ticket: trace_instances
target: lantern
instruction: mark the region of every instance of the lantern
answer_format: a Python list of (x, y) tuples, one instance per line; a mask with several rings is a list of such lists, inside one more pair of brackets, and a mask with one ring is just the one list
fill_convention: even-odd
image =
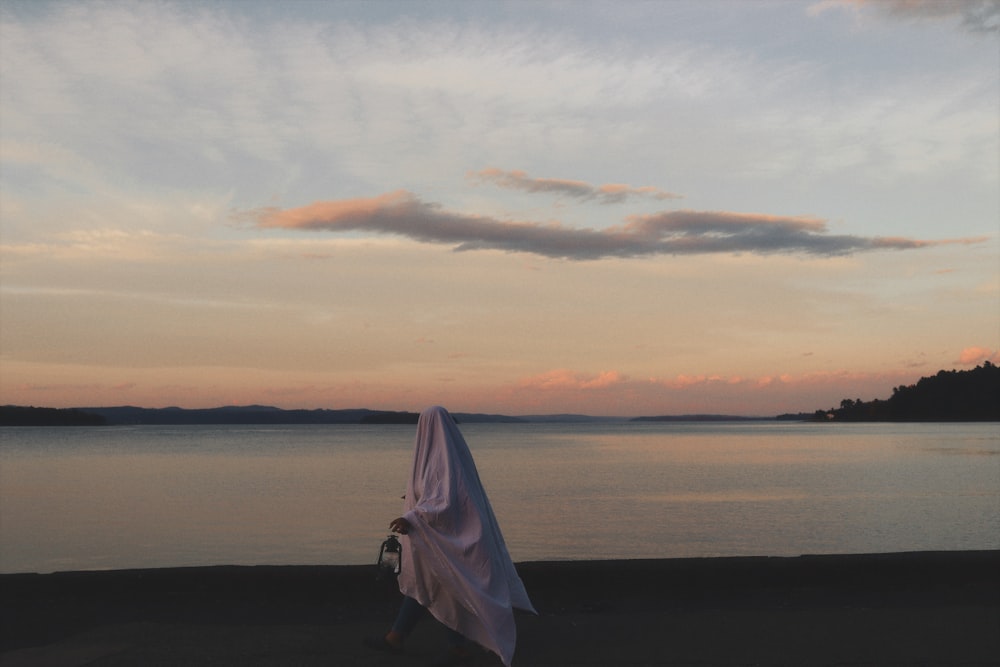
[(389, 576), (395, 576), (400, 573), (402, 556), (401, 544), (395, 534), (390, 534), (381, 545), (377, 562), (378, 579), (382, 579)]

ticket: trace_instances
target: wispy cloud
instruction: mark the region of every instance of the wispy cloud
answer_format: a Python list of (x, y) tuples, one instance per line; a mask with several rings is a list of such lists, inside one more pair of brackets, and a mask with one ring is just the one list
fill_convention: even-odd
[(962, 27), (972, 32), (1000, 32), (1000, 2), (995, 0), (823, 0), (810, 7), (811, 13), (820, 13), (830, 8), (870, 6), (891, 16), (909, 19), (937, 19), (959, 17)]
[(264, 208), (239, 214), (259, 227), (339, 232), (356, 231), (403, 236), (421, 242), (453, 245), (455, 250), (496, 250), (531, 253), (547, 257), (580, 260), (672, 254), (748, 253), (765, 254), (777, 253), (834, 256), (874, 250), (900, 250), (920, 248), (945, 243), (975, 243), (984, 239), (965, 239), (932, 241), (893, 237), (871, 237), (829, 234), (823, 219), (712, 211), (676, 211), (630, 217), (624, 225), (603, 229), (577, 228), (564, 225), (506, 221), (490, 217), (447, 211), (439, 205), (425, 202), (410, 192), (400, 190), (376, 197), (322, 202), (292, 209)]
[(603, 204), (621, 203), (630, 198), (639, 197), (660, 200), (679, 199), (683, 196), (651, 186), (634, 187), (624, 184), (614, 184), (594, 185), (581, 181), (550, 178), (532, 178), (525, 171), (515, 170), (505, 171), (495, 168), (488, 168), (481, 171), (468, 173), (469, 179), (492, 183), (498, 187), (532, 193), (546, 193), (569, 196), (583, 200), (595, 200)]

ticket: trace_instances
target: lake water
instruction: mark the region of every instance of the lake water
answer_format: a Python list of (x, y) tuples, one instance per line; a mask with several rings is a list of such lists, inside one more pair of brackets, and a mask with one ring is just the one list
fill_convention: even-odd
[[(591, 424), (462, 424), (514, 561), (582, 559), (821, 554), (1000, 548), (1000, 429), (997, 424), (814, 424), (776, 422), (686, 423), (621, 423)], [(323, 426), (0, 428), (0, 573), (231, 564), (372, 564), (389, 521), (399, 514), (410, 464), (414, 426)]]

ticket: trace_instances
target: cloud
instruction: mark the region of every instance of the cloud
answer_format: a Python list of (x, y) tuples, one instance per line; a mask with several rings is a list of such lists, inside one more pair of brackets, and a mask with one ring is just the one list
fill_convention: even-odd
[[(702, 375), (692, 375), (682, 374), (673, 378), (667, 379), (649, 378), (649, 383), (659, 384), (674, 389), (683, 389), (694, 386), (715, 385), (739, 385), (743, 384), (747, 381), (740, 376)], [(769, 385), (769, 381), (765, 383)]]
[[(811, 412), (837, 405), (844, 397), (885, 398), (895, 386), (915, 382), (911, 372), (881, 373), (856, 372), (845, 370), (799, 374), (783, 373), (762, 376), (716, 375), (679, 375), (671, 377), (646, 377), (632, 378), (618, 371), (608, 371), (596, 374), (569, 368), (560, 368), (522, 378), (508, 390), (523, 403), (512, 410), (524, 409), (522, 405), (545, 406), (547, 410), (575, 411), (583, 408), (590, 414), (648, 415), (710, 413), (720, 414), (771, 415), (781, 412)], [(494, 391), (488, 401), (493, 401), (503, 392)]]
[(893, 237), (869, 237), (827, 234), (825, 222), (817, 218), (686, 210), (630, 217), (624, 226), (602, 229), (578, 228), (562, 225), (511, 221), (444, 210), (440, 205), (427, 203), (408, 191), (399, 190), (376, 197), (319, 202), (293, 209), (263, 208), (237, 214), (238, 219), (248, 220), (260, 228), (394, 234), (427, 243), (454, 245), (454, 250), (496, 250), (531, 253), (552, 258), (591, 260), (610, 257), (636, 257), (669, 254), (695, 255), (716, 253), (797, 254), (836, 256), (865, 251), (915, 249), (945, 243), (976, 243), (985, 239), (930, 241)]
[(1000, 350), (993, 350), (988, 348), (973, 346), (962, 350), (958, 363), (964, 365), (977, 365), (984, 361), (991, 361), (991, 363), (1000, 363)]
[(894, 17), (909, 19), (929, 19), (960, 18), (962, 27), (972, 32), (1000, 32), (1000, 2), (996, 0), (824, 0), (810, 7), (810, 13), (817, 14), (831, 8), (871, 6), (884, 13)]
[(597, 186), (581, 181), (547, 178), (531, 178), (523, 171), (517, 170), (505, 171), (494, 168), (488, 168), (478, 172), (469, 172), (468, 177), (484, 182), (491, 182), (499, 187), (531, 193), (549, 193), (569, 196), (584, 200), (596, 200), (602, 204), (621, 203), (632, 197), (643, 197), (658, 200), (679, 199), (683, 197), (651, 186), (632, 187), (624, 184), (608, 184)]
[(628, 377), (616, 371), (606, 371), (596, 375), (585, 374), (566, 369), (558, 369), (522, 379), (519, 386), (523, 389), (548, 390), (581, 390), (604, 389), (623, 384), (628, 382)]

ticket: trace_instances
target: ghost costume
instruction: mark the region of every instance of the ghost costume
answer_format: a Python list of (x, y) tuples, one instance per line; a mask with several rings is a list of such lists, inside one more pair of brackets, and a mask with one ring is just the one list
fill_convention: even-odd
[(510, 665), (517, 640), (513, 608), (535, 612), (511, 559), (467, 444), (453, 419), (443, 407), (431, 407), (422, 412), (418, 422), (411, 476), (407, 486), (403, 517), (411, 524), (403, 544), (402, 569), (398, 578), (400, 592), (418, 602), (443, 624), (498, 655), (505, 665)]

